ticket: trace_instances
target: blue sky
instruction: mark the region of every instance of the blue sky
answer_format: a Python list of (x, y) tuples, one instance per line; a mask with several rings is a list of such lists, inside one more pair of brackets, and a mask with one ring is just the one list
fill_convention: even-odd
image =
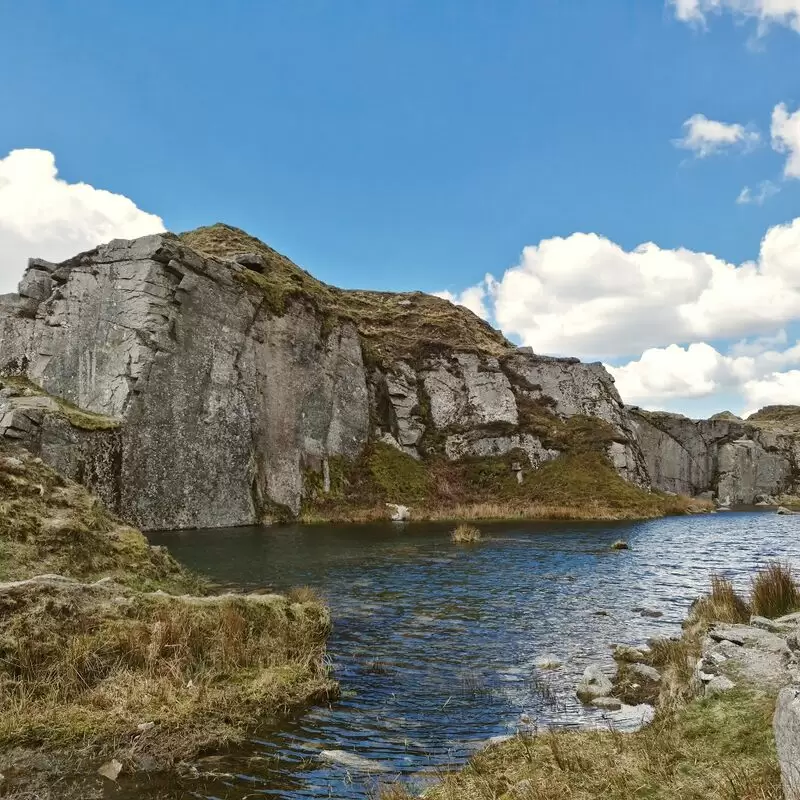
[[(599, 234), (629, 252), (642, 242), (709, 253), (734, 265), (759, 257), (759, 243), (770, 227), (800, 217), (800, 181), (783, 176), (787, 155), (770, 147), (771, 115), (782, 102), (790, 115), (800, 106), (800, 33), (792, 27), (799, 17), (755, 18), (735, 13), (737, 0), (716, 0), (721, 13), (702, 13), (709, 0), (685, 0), (677, 5), (651, 0), (587, 2), (388, 2), (289, 2), (196, 2), (76, 3), (0, 0), (0, 158), (17, 149), (39, 149), (54, 154), (60, 179), (122, 194), (175, 231), (221, 220), (247, 229), (327, 281), (349, 287), (460, 292), (521, 263), (522, 248), (579, 232)], [(518, 322), (521, 311), (499, 313), (487, 302), (487, 314), (517, 340), (620, 364), (639, 359), (645, 348), (706, 342), (725, 358), (738, 340), (785, 333), (780, 352), (796, 344), (798, 328), (791, 308), (771, 327), (768, 321), (691, 334), (667, 329), (639, 336), (635, 327), (599, 347), (529, 329)], [(686, 120), (696, 114), (761, 133), (758, 145), (731, 147), (706, 158), (675, 146)], [(748, 401), (740, 384), (727, 377), (706, 393), (698, 382), (681, 395), (668, 385), (661, 400), (641, 386), (634, 400), (701, 413), (729, 400), (743, 410)], [(760, 204), (735, 202), (745, 185), (755, 193), (764, 180), (780, 190)]]

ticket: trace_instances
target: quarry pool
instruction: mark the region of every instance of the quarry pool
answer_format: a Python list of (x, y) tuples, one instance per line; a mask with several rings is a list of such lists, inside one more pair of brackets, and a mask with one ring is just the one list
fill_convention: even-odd
[[(608, 722), (622, 729), (640, 723), (642, 709), (610, 713), (586, 709), (573, 697), (574, 684), (588, 663), (611, 663), (609, 644), (617, 642), (637, 644), (652, 636), (677, 634), (691, 600), (706, 587), (710, 572), (720, 571), (745, 588), (754, 569), (770, 559), (788, 559), (800, 567), (800, 516), (781, 516), (766, 512), (732, 512), (631, 523), (507, 523), (482, 526), (484, 541), (475, 545), (452, 545), (448, 526), (443, 524), (302, 526), (174, 532), (149, 535), (152, 543), (166, 546), (179, 560), (221, 584), (243, 589), (312, 586), (328, 600), (335, 623), (328, 649), (343, 697), (331, 706), (314, 708), (255, 736), (247, 748), (202, 759), (196, 765), (199, 776), (165, 788), (167, 796), (243, 800), (247, 798), (369, 798), (377, 783), (401, 778), (421, 788), (439, 771), (460, 763), (490, 739), (539, 725), (581, 726)], [(611, 551), (609, 546), (620, 537), (630, 542), (630, 551)], [(544, 660), (560, 662), (556, 669), (542, 669)]]

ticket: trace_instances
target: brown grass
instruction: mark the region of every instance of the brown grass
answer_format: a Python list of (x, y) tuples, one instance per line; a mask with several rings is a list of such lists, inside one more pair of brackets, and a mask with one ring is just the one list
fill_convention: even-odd
[(479, 529), (473, 525), (465, 524), (460, 524), (451, 532), (450, 539), (455, 543), (475, 543), (481, 540), (482, 535)]
[(704, 629), (714, 622), (731, 623), (746, 623), (750, 620), (751, 609), (747, 601), (738, 594), (730, 581), (719, 575), (711, 575), (711, 591), (694, 602), (690, 610), (686, 623), (688, 629)]
[[(424, 794), (431, 800), (633, 800), (781, 800), (782, 792), (770, 726), (774, 704), (770, 698), (741, 692), (727, 697), (695, 702), (659, 715), (652, 724), (631, 735), (612, 731), (549, 732), (532, 736), (520, 736), (479, 753), (462, 771), (444, 777), (441, 783)], [(381, 800), (409, 800), (412, 796), (396, 786), (388, 787)]]
[(800, 609), (800, 592), (791, 567), (786, 563), (775, 562), (768, 565), (756, 574), (752, 581), (751, 592), (751, 601), (753, 612), (758, 615), (770, 618), (782, 616)]

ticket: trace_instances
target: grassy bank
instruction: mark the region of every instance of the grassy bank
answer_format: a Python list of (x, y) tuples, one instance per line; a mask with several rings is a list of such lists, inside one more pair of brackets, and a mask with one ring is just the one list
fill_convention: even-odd
[(115, 759), (124, 771), (167, 768), (210, 747), (217, 748), (244, 737), (258, 722), (309, 701), (329, 697), (335, 690), (325, 663), (325, 644), (330, 627), (328, 609), (309, 591), (289, 595), (210, 595), (201, 580), (184, 569), (162, 549), (150, 547), (141, 533), (119, 522), (83, 488), (66, 480), (24, 450), (0, 445), (0, 696), (0, 771), (5, 777), (2, 790), (27, 792), (36, 797), (93, 797), (105, 781), (94, 773), (106, 759)]
[(646, 491), (622, 479), (602, 452), (590, 449), (580, 452), (566, 453), (536, 469), (525, 469), (519, 482), (511, 465), (526, 462), (524, 453), (514, 452), (499, 457), (450, 461), (442, 457), (419, 461), (383, 443), (373, 443), (355, 463), (332, 458), (329, 491), (324, 493), (319, 473), (309, 472), (306, 476), (308, 491), (301, 513), (303, 522), (360, 522), (387, 519), (387, 502), (410, 506), (413, 520), (498, 520), (521, 519), (558, 520), (616, 520), (653, 518), (671, 514), (695, 513), (712, 509), (708, 501)]
[[(461, 771), (447, 777), (424, 797), (436, 800), (636, 800), (779, 800), (783, 797), (770, 729), (774, 700), (754, 692), (741, 692), (697, 702), (660, 714), (653, 723), (631, 735), (612, 731), (550, 732), (532, 736), (521, 736), (481, 752)], [(390, 787), (383, 790), (380, 800), (405, 800), (413, 796), (400, 787)]]
[[(774, 693), (744, 681), (733, 691), (709, 697), (697, 697), (693, 674), (705, 633), (713, 622), (747, 623), (753, 613), (773, 618), (800, 609), (800, 589), (787, 566), (774, 563), (754, 576), (749, 599), (742, 598), (725, 579), (713, 577), (711, 591), (692, 605), (680, 640), (653, 640), (644, 661), (658, 669), (662, 677), (652, 696), (635, 696), (642, 682), (629, 680), (629, 665), (621, 662), (613, 694), (629, 702), (656, 702), (654, 722), (633, 733), (621, 733), (611, 728), (578, 731), (556, 730), (520, 735), (480, 752), (462, 770), (442, 775), (438, 784), (425, 792), (427, 800), (593, 800), (599, 797), (620, 800), (782, 800), (783, 794), (772, 729), (775, 700)], [(410, 800), (414, 795), (401, 785), (388, 785), (380, 791), (380, 800)]]

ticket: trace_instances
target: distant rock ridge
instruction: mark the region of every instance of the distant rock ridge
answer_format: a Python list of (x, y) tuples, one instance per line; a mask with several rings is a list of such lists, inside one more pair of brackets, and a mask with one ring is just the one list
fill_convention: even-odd
[(578, 448), (590, 447), (603, 454), (621, 477), (637, 486), (693, 494), (709, 490), (748, 502), (751, 488), (776, 493), (794, 490), (793, 438), (769, 427), (726, 420), (702, 423), (626, 409), (607, 370), (601, 365), (536, 355), (528, 348), (518, 348), (467, 309), (425, 294), (341, 290), (324, 284), (263, 243), (230, 226), (216, 225), (179, 235), (164, 234), (111, 242), (58, 264), (32, 259), (16, 293), (0, 299), (0, 435), (19, 440), (61, 471), (93, 488), (120, 516), (145, 529), (234, 526), (297, 515), (309, 497), (311, 483), (328, 493), (341, 463), (353, 462), (378, 442), (424, 464), (505, 459), (518, 477)]

